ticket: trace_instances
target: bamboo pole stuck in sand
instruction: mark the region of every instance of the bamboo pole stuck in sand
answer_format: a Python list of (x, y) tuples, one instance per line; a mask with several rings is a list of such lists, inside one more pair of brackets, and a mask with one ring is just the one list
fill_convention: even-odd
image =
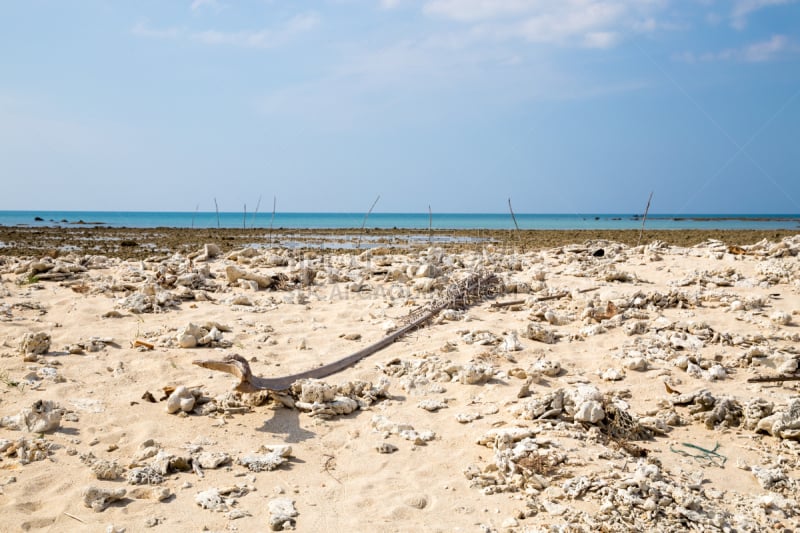
[(646, 220), (653, 194), (651, 190), (643, 216), (642, 224), (637, 242), (638, 247), (640, 243), (643, 235)]
[(512, 206), (511, 202), (511, 198), (509, 196), (508, 200), (508, 204), (511, 216), (516, 229), (516, 234), (522, 248), (522, 252), (524, 253), (524, 245), (522, 241), (522, 237), (520, 233), (520, 229), (514, 212)]
[(432, 245), (432, 212), (430, 204), (429, 204), (428, 208), (429, 214), (429, 246)]
[(260, 205), (262, 197), (262, 195), (260, 195), (257, 202), (254, 213), (253, 214), (251, 222), (251, 228), (255, 228), (255, 221)]
[(273, 240), (272, 234), (273, 232), (273, 224), (275, 216), (277, 199), (276, 195), (274, 195), (273, 200), (273, 208), (271, 217), (270, 222), (269, 238), (270, 246), (272, 246)]
[(379, 194), (365, 215), (362, 224), (360, 233), (358, 238), (357, 245), (357, 249), (360, 249), (360, 246), (365, 227), (368, 218), (375, 206), (378, 202), (380, 198)]

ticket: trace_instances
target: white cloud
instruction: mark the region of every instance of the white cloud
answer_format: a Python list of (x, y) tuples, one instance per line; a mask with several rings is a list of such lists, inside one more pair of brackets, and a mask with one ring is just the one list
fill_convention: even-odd
[(464, 0), (430, 0), (422, 7), (425, 14), (472, 25), (473, 32), (498, 39), (521, 39), (531, 42), (565, 45), (578, 44), (592, 48), (608, 48), (619, 42), (626, 32), (651, 32), (667, 26), (656, 20), (654, 14), (666, 5), (666, 0)]
[(386, 9), (393, 9), (397, 8), (401, 4), (402, 0), (380, 0), (380, 4), (381, 8)]
[(530, 12), (544, 2), (538, 2), (534, 0), (431, 0), (422, 8), (426, 14), (437, 15), (452, 19), (464, 21), (477, 21)]
[(789, 39), (783, 35), (774, 35), (770, 40), (752, 44), (744, 48), (743, 53), (743, 57), (746, 61), (755, 62), (763, 62), (772, 59), (783, 51), (789, 47)]
[(613, 32), (590, 32), (585, 35), (584, 40), (584, 45), (589, 48), (610, 48), (617, 42), (618, 38), (617, 34)]
[(210, 45), (227, 45), (254, 48), (273, 48), (284, 44), (296, 35), (310, 31), (319, 25), (320, 17), (315, 13), (304, 13), (293, 17), (277, 27), (257, 30), (224, 31), (214, 30), (192, 31), (185, 28), (178, 28), (174, 27), (161, 29), (150, 27), (147, 22), (139, 22), (130, 30), (134, 35), (147, 38), (172, 39), (189, 39)]
[(244, 30), (232, 32), (209, 30), (191, 33), (191, 38), (209, 45), (230, 45), (255, 48), (272, 48), (283, 44), (295, 35), (312, 30), (319, 24), (319, 16), (313, 13), (308, 13), (294, 17), (281, 27), (277, 28), (267, 28), (259, 30)]
[(190, 7), (191, 11), (196, 11), (204, 7), (207, 7), (219, 9), (222, 8), (222, 4), (221, 4), (216, 0), (193, 0)]
[(147, 21), (140, 21), (135, 24), (131, 30), (131, 33), (136, 36), (145, 38), (166, 39), (176, 39), (180, 37), (185, 33), (184, 29), (175, 27), (155, 29), (151, 27)]
[(731, 22), (732, 26), (738, 29), (743, 29), (747, 24), (747, 20), (748, 16), (757, 11), (767, 7), (790, 4), (797, 0), (737, 0), (733, 8), (731, 15)]
[(690, 63), (724, 61), (766, 62), (774, 59), (787, 52), (797, 51), (797, 47), (793, 46), (791, 41), (786, 35), (773, 35), (769, 40), (750, 44), (739, 48), (730, 48), (715, 52), (707, 52), (699, 54), (687, 52), (673, 56), (674, 60)]

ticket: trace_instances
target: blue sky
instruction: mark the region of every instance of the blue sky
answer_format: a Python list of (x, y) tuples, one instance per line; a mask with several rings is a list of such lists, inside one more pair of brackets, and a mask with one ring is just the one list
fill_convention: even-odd
[(1, 1), (0, 34), (0, 209), (142, 210), (213, 211), (215, 197), (223, 211), (252, 211), (261, 196), (261, 211), (271, 210), (274, 195), (281, 211), (365, 211), (380, 194), (376, 211), (503, 212), (511, 196), (516, 211), (536, 213), (640, 213), (653, 190), (653, 213), (800, 213), (800, 2), (791, 0), (357, 0), (302, 1), (234, 0), (44, 1)]

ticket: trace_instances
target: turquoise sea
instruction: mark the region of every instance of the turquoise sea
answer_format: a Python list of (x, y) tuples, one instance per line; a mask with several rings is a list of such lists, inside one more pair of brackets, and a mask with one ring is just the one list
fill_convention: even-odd
[[(77, 227), (90, 226), (145, 228), (167, 227), (186, 228), (248, 228), (323, 229), (360, 228), (364, 223), (365, 213), (321, 213), (279, 212), (274, 215), (265, 213), (202, 212), (126, 212), (96, 211), (0, 211), (0, 226), (55, 227)], [(646, 229), (800, 229), (800, 215), (780, 214), (760, 214), (651, 214), (646, 219)], [(514, 229), (515, 225), (509, 213), (462, 214), (458, 213), (434, 213), (430, 219), (428, 213), (371, 213), (366, 220), (366, 228), (428, 229), (430, 221), (432, 229)], [(642, 216), (633, 214), (515, 214), (520, 229), (636, 229), (642, 226)]]

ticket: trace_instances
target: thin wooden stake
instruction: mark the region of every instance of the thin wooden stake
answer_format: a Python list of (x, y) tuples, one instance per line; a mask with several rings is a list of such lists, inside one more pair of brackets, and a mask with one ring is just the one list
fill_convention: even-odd
[(378, 202), (380, 198), (379, 194), (365, 215), (362, 223), (361, 230), (357, 243), (357, 249), (360, 249), (360, 246), (365, 227), (368, 218), (375, 206)]
[(196, 207), (196, 209), (192, 216), (192, 219), (191, 226), (193, 230), (194, 228), (195, 217), (199, 209), (199, 204), (197, 204)]
[(273, 202), (273, 208), (271, 217), (270, 222), (270, 229), (269, 233), (270, 239), (270, 246), (272, 246), (273, 240), (272, 234), (273, 230), (273, 224), (275, 216), (277, 199), (276, 195), (274, 195)]
[(517, 231), (519, 231), (519, 227), (512, 206), (511, 202), (511, 198), (509, 196), (508, 200), (508, 204), (511, 216), (514, 224)]
[(220, 226), (219, 210), (218, 207), (217, 200), (218, 199), (214, 198), (215, 208), (217, 218), (218, 228), (219, 230)]
[(508, 200), (508, 204), (512, 219), (514, 223), (516, 230), (517, 236), (520, 242), (520, 245), (524, 254), (524, 246), (522, 243), (522, 238), (515, 214), (513, 210), (511, 202), (511, 198), (509, 196)]
[(428, 208), (429, 212), (429, 245), (433, 244), (432, 243), (432, 212), (430, 204), (429, 204)]
[(651, 190), (647, 203), (645, 211), (643, 217), (642, 224), (637, 242), (638, 247), (643, 236), (644, 229), (647, 216), (651, 202), (653, 194)]
[(86, 523), (85, 521), (81, 519), (76, 516), (66, 512), (63, 513), (63, 514), (71, 518), (84, 524)]
[(260, 195), (254, 212), (253, 215), (251, 223), (251, 228), (254, 228), (255, 223), (256, 215), (260, 206), (262, 196)]
[(246, 229), (246, 215), (247, 217), (246, 203), (244, 204), (243, 217), (243, 229)]

